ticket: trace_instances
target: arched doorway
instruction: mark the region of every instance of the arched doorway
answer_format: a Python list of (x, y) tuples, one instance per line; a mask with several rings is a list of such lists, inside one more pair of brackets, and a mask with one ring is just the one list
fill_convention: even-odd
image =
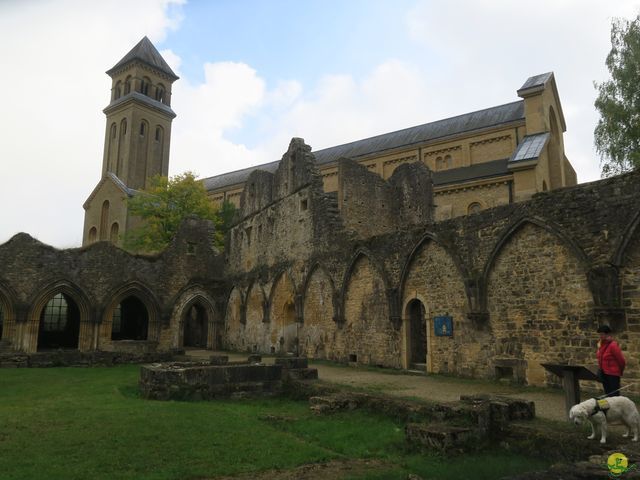
[(68, 295), (62, 293), (58, 293), (50, 298), (40, 313), (37, 351), (56, 349), (78, 349), (80, 325), (80, 314), (78, 306)]
[(208, 317), (205, 309), (200, 304), (195, 304), (186, 310), (183, 324), (184, 326), (184, 347), (193, 347), (206, 348), (207, 346), (208, 328)]
[(134, 296), (129, 296), (122, 300), (116, 307), (113, 312), (112, 319), (112, 329), (111, 340), (147, 340), (148, 336), (148, 329), (149, 315), (146, 307), (142, 301)]
[(289, 302), (284, 305), (283, 312), (283, 317), (282, 336), (281, 341), (282, 345), (281, 349), (282, 353), (293, 353), (298, 354), (298, 326), (295, 317), (295, 308), (293, 303)]
[(408, 304), (407, 309), (409, 320), (409, 346), (410, 352), (409, 356), (410, 364), (415, 367), (425, 368), (427, 352), (427, 330), (425, 312), (425, 308), (420, 300), (414, 299)]

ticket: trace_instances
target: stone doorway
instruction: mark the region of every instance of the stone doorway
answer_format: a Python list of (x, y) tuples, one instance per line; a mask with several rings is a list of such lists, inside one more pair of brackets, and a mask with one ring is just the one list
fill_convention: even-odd
[(184, 322), (184, 337), (183, 347), (196, 347), (206, 349), (207, 347), (208, 329), (208, 317), (204, 308), (200, 305), (194, 304), (186, 311)]
[(56, 349), (78, 349), (80, 325), (80, 313), (77, 304), (68, 296), (62, 293), (58, 293), (51, 297), (41, 312), (39, 322), (37, 351)]
[(407, 309), (409, 320), (409, 358), (410, 368), (414, 368), (426, 370), (427, 345), (427, 329), (425, 313), (425, 308), (420, 300), (414, 299), (408, 304)]

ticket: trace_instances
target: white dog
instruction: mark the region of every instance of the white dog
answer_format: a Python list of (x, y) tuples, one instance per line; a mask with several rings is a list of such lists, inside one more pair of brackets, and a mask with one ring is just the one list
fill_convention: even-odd
[(622, 423), (627, 427), (627, 431), (623, 436), (628, 438), (629, 432), (633, 433), (632, 441), (638, 441), (638, 435), (640, 427), (640, 415), (633, 401), (624, 396), (617, 396), (615, 397), (610, 397), (600, 401), (592, 398), (575, 405), (570, 409), (569, 418), (577, 425), (581, 424), (585, 421), (589, 421), (592, 428), (592, 434), (586, 438), (593, 439), (596, 437), (598, 428), (600, 428), (601, 436), (600, 443), (606, 443), (607, 427), (607, 423)]

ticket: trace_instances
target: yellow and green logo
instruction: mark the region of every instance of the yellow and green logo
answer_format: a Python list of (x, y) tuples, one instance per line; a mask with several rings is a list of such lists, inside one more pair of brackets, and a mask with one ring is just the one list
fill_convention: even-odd
[(609, 471), (609, 478), (617, 478), (621, 476), (625, 473), (631, 470), (636, 468), (636, 464), (629, 465), (628, 458), (624, 454), (620, 453), (612, 453), (608, 458), (607, 463), (607, 467)]

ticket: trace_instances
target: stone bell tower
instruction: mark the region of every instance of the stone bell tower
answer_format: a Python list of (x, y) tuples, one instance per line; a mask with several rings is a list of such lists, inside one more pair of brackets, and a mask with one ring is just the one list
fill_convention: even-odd
[(149, 179), (156, 175), (168, 176), (171, 124), (176, 115), (171, 108), (171, 90), (173, 82), (179, 79), (146, 36), (113, 67), (106, 72), (112, 79), (110, 103), (104, 110), (106, 117), (106, 127), (101, 180), (84, 204), (85, 218), (83, 245), (100, 240), (107, 240), (121, 245), (122, 235), (136, 222), (127, 213), (126, 198), (135, 192), (148, 186)]

